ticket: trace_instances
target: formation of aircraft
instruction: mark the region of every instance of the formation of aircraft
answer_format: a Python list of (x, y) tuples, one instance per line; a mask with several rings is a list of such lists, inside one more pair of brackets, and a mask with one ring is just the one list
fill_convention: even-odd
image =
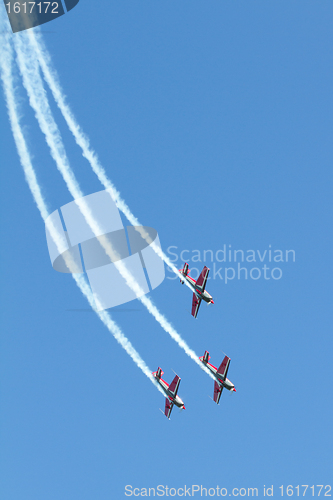
[[(183, 269), (178, 270), (182, 276), (181, 282), (183, 285), (186, 279), (193, 291), (192, 306), (191, 313), (196, 319), (200, 305), (203, 299), (208, 304), (214, 304), (213, 298), (205, 289), (210, 268), (204, 267), (197, 280), (189, 276), (190, 271), (187, 263), (185, 263)], [(236, 392), (235, 386), (227, 377), (228, 370), (230, 365), (230, 358), (226, 355), (218, 369), (209, 362), (210, 357), (208, 351), (205, 351), (204, 355), (198, 358), (202, 363), (213, 375), (215, 379), (214, 384), (214, 390), (213, 399), (218, 405), (224, 388), (232, 392)], [(174, 405), (182, 409), (186, 409), (184, 403), (177, 393), (179, 388), (180, 380), (180, 376), (176, 375), (170, 385), (161, 378), (164, 373), (159, 366), (158, 371), (151, 373), (162, 388), (166, 396), (164, 415), (170, 419), (170, 415)]]
[(177, 374), (174, 378), (170, 385), (161, 378), (164, 373), (159, 366), (157, 371), (152, 373), (155, 378), (159, 384), (162, 388), (166, 395), (165, 408), (164, 414), (170, 419), (170, 415), (174, 405), (182, 409), (186, 409), (184, 403), (180, 397), (177, 394), (181, 378)]
[[(199, 307), (203, 299), (207, 304), (214, 304), (213, 298), (205, 289), (208, 277), (209, 272), (209, 268), (205, 266), (199, 276), (197, 280), (195, 280), (188, 275), (190, 271), (187, 263), (185, 263), (183, 268), (178, 271), (183, 275), (184, 279), (188, 282), (193, 290), (192, 307), (191, 314), (196, 318), (198, 313)], [(184, 281), (181, 278), (180, 282), (184, 285)]]

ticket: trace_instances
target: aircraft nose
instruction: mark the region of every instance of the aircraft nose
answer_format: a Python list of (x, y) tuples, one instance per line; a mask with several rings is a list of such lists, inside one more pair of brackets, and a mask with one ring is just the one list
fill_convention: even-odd
[(215, 301), (211, 300), (211, 303), (214, 304), (214, 302)]
[(233, 388), (233, 391), (236, 392), (236, 390), (237, 389)]

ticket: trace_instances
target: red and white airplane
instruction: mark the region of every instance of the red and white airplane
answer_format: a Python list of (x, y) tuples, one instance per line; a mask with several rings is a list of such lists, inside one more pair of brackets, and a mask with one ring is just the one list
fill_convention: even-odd
[(161, 386), (166, 395), (165, 409), (164, 414), (165, 412), (166, 417), (170, 419), (170, 415), (174, 405), (182, 409), (186, 409), (184, 403), (180, 397), (177, 394), (181, 378), (177, 374), (174, 378), (170, 385), (165, 382), (161, 377), (164, 373), (159, 366), (157, 371), (152, 373), (152, 374)]
[(210, 358), (209, 354), (206, 350), (204, 356), (200, 357), (199, 356), (199, 360), (209, 369), (216, 379), (214, 383), (214, 400), (218, 405), (222, 392), (223, 388), (226, 388), (227, 390), (236, 392), (234, 384), (227, 378), (227, 374), (229, 367), (230, 361), (229, 357), (225, 356), (219, 368), (218, 369), (214, 366), (208, 362)]
[[(214, 304), (212, 297), (205, 289), (208, 277), (209, 272), (209, 268), (204, 267), (201, 273), (196, 281), (188, 275), (190, 271), (186, 262), (183, 269), (178, 270), (183, 275), (185, 279), (191, 286), (193, 290), (192, 309), (191, 313), (196, 319), (199, 309), (202, 299), (209, 304)], [(180, 282), (184, 285), (184, 282), (181, 278)]]

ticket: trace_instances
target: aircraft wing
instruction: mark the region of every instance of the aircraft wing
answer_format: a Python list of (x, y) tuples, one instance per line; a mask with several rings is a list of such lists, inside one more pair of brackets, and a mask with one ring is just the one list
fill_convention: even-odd
[(227, 373), (229, 368), (230, 360), (231, 359), (226, 356), (225, 356), (220, 366), (217, 371), (221, 376), (222, 374), (222, 376), (224, 380), (227, 376)]
[(222, 393), (223, 387), (224, 386), (220, 386), (215, 380), (214, 385), (214, 400), (218, 405)]
[(196, 285), (201, 288), (202, 291), (204, 291), (206, 286), (207, 281), (209, 272), (209, 268), (206, 267), (206, 265), (203, 269), (196, 282)]
[(198, 312), (202, 299), (199, 299), (195, 293), (193, 293), (192, 306), (192, 311), (191, 313), (196, 319)]
[(177, 375), (176, 375), (171, 383), (169, 387), (169, 391), (172, 393), (173, 397), (176, 397), (178, 390), (181, 378)]
[(165, 412), (164, 412), (167, 418), (170, 419), (170, 415), (174, 405), (168, 398), (166, 398), (165, 407)]

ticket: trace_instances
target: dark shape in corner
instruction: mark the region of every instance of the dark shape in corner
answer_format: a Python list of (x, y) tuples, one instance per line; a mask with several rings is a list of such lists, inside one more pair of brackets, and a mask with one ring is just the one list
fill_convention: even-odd
[[(6, 10), (11, 26), (13, 33), (23, 31), (51, 21), (65, 14), (65, 12), (61, 0), (54, 1), (28, 2), (24, 0), (4, 0)], [(79, 0), (65, 0), (65, 4), (67, 12), (75, 7), (79, 2)]]
[(67, 12), (74, 8), (77, 4), (78, 4), (79, 0), (65, 0), (65, 4), (66, 6)]

